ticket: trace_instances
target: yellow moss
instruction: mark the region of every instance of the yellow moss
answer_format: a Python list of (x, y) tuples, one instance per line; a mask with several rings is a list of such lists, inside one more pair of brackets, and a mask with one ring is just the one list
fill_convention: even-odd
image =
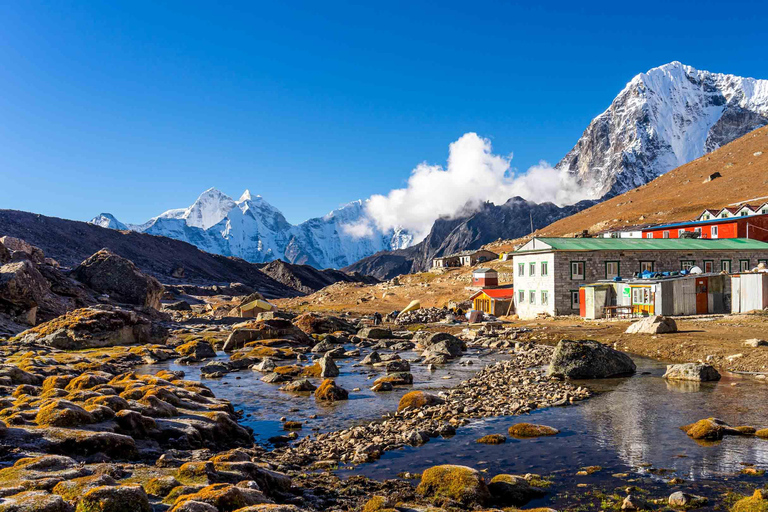
[(761, 490), (756, 490), (752, 497), (746, 497), (736, 502), (731, 509), (731, 512), (768, 512), (768, 500), (765, 500)]
[(172, 490), (181, 485), (179, 481), (172, 476), (164, 476), (160, 477), (156, 477), (152, 478), (143, 485), (145, 491), (149, 494), (163, 498), (169, 494)]
[(53, 488), (52, 493), (60, 495), (67, 501), (74, 502), (88, 490), (88, 489), (104, 485), (114, 485), (114, 479), (105, 475), (90, 475), (60, 482)]
[(691, 424), (680, 427), (689, 437), (698, 440), (721, 440), (726, 429), (711, 418), (707, 419), (703, 419)]
[(288, 430), (297, 430), (302, 429), (302, 423), (298, 421), (287, 421), (283, 423), (283, 429)]
[[(27, 333), (34, 333), (40, 336), (47, 336), (61, 329), (69, 329), (86, 321), (94, 319), (104, 312), (102, 311), (84, 308), (69, 312), (50, 321), (41, 324), (24, 332)], [(19, 339), (19, 336), (11, 338), (11, 341)]]
[(753, 435), (755, 434), (757, 430), (755, 427), (747, 426), (739, 426), (734, 428), (741, 434), (744, 435)]
[(500, 434), (490, 434), (480, 438), (475, 442), (483, 444), (502, 444), (506, 442), (506, 437)]
[(41, 426), (68, 427), (72, 427), (85, 424), (92, 423), (93, 419), (90, 414), (79, 406), (63, 400), (52, 400), (40, 407), (34, 421)]
[(395, 511), (397, 510), (388, 506), (388, 502), (385, 497), (379, 496), (375, 496), (368, 500), (362, 509), (362, 512), (386, 512)]
[(290, 365), (286, 366), (281, 366), (277, 367), (272, 371), (280, 375), (287, 376), (298, 376), (302, 371), (302, 367), (297, 365)]
[(312, 365), (304, 368), (301, 373), (301, 376), (306, 377), (318, 378), (322, 376), (321, 375), (322, 370), (318, 362)]
[(760, 429), (755, 432), (755, 434), (756, 436), (761, 438), (768, 439), (768, 428), (764, 429)]
[(520, 423), (509, 427), (508, 432), (510, 436), (518, 438), (527, 438), (545, 436), (551, 436), (559, 434), (559, 430), (549, 426), (526, 423)]
[(195, 493), (179, 496), (175, 502), (175, 506), (188, 501), (198, 501), (210, 504), (214, 506), (219, 510), (223, 512), (231, 512), (249, 505), (249, 503), (240, 489), (230, 484), (220, 483), (206, 486)]
[(214, 465), (209, 462), (187, 462), (181, 466), (178, 470), (176, 477), (182, 484), (209, 484), (209, 476), (214, 470)]
[(436, 502), (447, 500), (455, 501), (467, 505), (477, 503), (481, 505), (490, 500), (490, 494), (479, 472), (467, 467), (452, 465), (433, 466), (423, 472), (421, 481), (416, 490), (417, 493)]

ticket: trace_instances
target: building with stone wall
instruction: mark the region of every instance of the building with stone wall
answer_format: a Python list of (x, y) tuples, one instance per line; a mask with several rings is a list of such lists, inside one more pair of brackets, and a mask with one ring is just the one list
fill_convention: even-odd
[(762, 262), (768, 264), (768, 243), (749, 239), (636, 239), (584, 238), (534, 238), (513, 253), (515, 301), (515, 310), (521, 319), (530, 319), (542, 314), (553, 315), (577, 315), (579, 311), (579, 287), (603, 279), (630, 278), (641, 271), (674, 272), (698, 266), (705, 272), (737, 272), (750, 270)]

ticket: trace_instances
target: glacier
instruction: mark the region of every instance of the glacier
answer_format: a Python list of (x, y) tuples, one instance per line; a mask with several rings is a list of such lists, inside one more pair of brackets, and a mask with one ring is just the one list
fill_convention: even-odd
[(406, 230), (398, 229), (385, 233), (372, 228), (362, 236), (347, 228), (366, 219), (365, 200), (353, 201), (321, 217), (310, 219), (297, 225), (290, 224), (279, 210), (258, 195), (253, 195), (247, 189), (237, 201), (213, 187), (202, 193), (193, 204), (186, 208), (171, 209), (142, 224), (124, 224), (107, 212), (93, 218), (89, 223), (112, 229), (126, 229), (185, 241), (206, 252), (241, 258), (254, 263), (265, 263), (278, 259), (293, 263), (310, 265), (317, 268), (341, 268), (380, 251), (400, 249), (413, 245), (414, 239)]

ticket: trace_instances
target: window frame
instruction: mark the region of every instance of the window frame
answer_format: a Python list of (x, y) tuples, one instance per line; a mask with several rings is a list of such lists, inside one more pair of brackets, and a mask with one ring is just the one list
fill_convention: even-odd
[[(580, 308), (580, 290), (572, 290), (574, 289), (570, 290), (571, 296), (571, 309), (574, 310), (579, 310)], [(574, 296), (576, 300), (574, 302)]]
[(540, 261), (541, 267), (541, 274), (540, 272), (541, 277), (548, 277), (548, 261), (542, 261), (541, 263)]
[(669, 230), (665, 230), (664, 232), (663, 230), (662, 238), (667, 239), (671, 238), (670, 237), (670, 232)]
[(648, 232), (647, 234), (646, 232), (646, 237), (647, 239), (651, 239), (654, 238), (653, 234), (652, 232)]
[[(702, 271), (703, 269), (704, 273), (713, 273), (715, 268), (714, 265), (714, 260), (708, 259), (702, 261), (703, 265)], [(711, 263), (711, 268), (708, 272), (706, 269), (707, 263)]]
[[(696, 266), (695, 261), (696, 260), (680, 260), (680, 266), (681, 270), (689, 270), (695, 266)], [(687, 268), (685, 267), (686, 263), (690, 263), (690, 267)]]
[[(571, 260), (569, 265), (570, 269), (570, 274), (571, 280), (586, 280), (586, 266), (584, 261), (580, 260)], [(581, 274), (574, 273), (574, 264), (581, 266)], [(581, 275), (581, 277), (574, 277), (578, 275)]]
[(712, 225), (710, 229), (710, 237), (713, 238), (719, 238), (719, 226), (715, 225)]
[(524, 277), (525, 275), (525, 264), (524, 262), (520, 262), (519, 264), (518, 262), (518, 277)]
[(639, 261), (639, 270), (642, 274), (643, 270), (643, 264), (649, 263), (651, 267), (649, 271), (651, 272), (655, 272), (655, 260), (643, 260)]
[(541, 305), (543, 306), (547, 306), (549, 305), (548, 300), (548, 290), (542, 290), (540, 291), (541, 299)]
[(525, 302), (525, 290), (519, 290), (518, 293), (518, 303), (520, 304), (524, 304)]
[[(739, 262), (739, 268), (740, 272), (749, 272), (750, 268), (750, 259), (740, 259)], [(745, 263), (746, 261), (746, 268), (743, 268), (743, 263)]]
[[(733, 273), (732, 272), (732, 260), (728, 259), (721, 259), (721, 272), (725, 271), (729, 274)], [(727, 262), (727, 270), (725, 267)]]
[(529, 299), (528, 303), (531, 305), (536, 305), (536, 290), (529, 290)]
[(604, 262), (605, 274), (605, 279), (613, 279), (613, 277), (608, 277), (608, 265), (612, 263), (615, 263), (617, 272), (615, 276), (614, 277), (620, 277), (621, 275), (620, 261), (618, 260), (607, 260)]
[(529, 263), (529, 277), (535, 277), (536, 275), (536, 262), (534, 261), (530, 262)]

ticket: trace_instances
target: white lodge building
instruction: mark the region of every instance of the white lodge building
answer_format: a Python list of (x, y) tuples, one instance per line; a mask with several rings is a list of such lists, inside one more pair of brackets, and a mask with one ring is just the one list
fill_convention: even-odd
[(698, 266), (707, 272), (729, 272), (748, 271), (762, 262), (768, 264), (768, 243), (750, 239), (642, 239), (614, 238), (534, 238), (513, 253), (515, 302), (515, 309), (521, 319), (531, 319), (541, 314), (556, 315), (579, 315), (579, 288), (583, 285), (606, 279), (622, 278), (627, 279), (642, 271), (661, 272), (683, 270)]

